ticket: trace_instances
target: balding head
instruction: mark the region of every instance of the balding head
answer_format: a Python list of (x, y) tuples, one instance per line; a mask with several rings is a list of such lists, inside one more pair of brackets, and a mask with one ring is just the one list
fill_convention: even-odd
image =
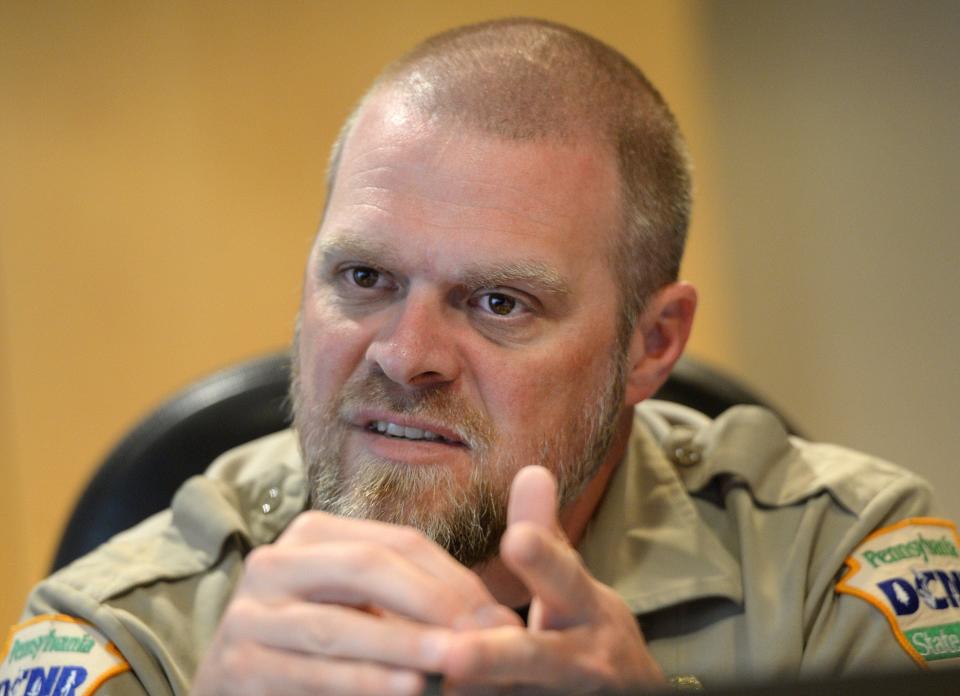
[(621, 330), (628, 332), (649, 295), (677, 277), (689, 219), (690, 179), (684, 146), (674, 119), (660, 95), (639, 70), (616, 50), (581, 32), (560, 25), (533, 19), (505, 19), (459, 28), (429, 38), (384, 71), (359, 104), (334, 147), (328, 179), (328, 196), (335, 182), (340, 155), (357, 113), (374, 95), (390, 92), (408, 107), (433, 120), (510, 140), (593, 141), (616, 159), (622, 186), (622, 230), (615, 230), (616, 243), (611, 250), (611, 265), (623, 289)]

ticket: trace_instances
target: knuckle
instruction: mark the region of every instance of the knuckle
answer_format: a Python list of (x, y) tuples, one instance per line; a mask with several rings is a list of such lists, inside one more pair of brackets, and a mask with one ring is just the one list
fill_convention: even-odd
[(360, 668), (352, 676), (352, 680), (360, 693), (381, 694), (390, 692), (390, 686), (389, 671), (381, 669), (366, 669)]
[(616, 591), (600, 582), (588, 575), (589, 581), (593, 589), (596, 596), (606, 602), (613, 603), (620, 605), (627, 606), (622, 598)]
[(277, 667), (265, 654), (263, 649), (254, 642), (246, 641), (238, 644), (233, 652), (229, 670), (224, 675), (228, 680), (231, 695), (246, 696), (258, 696), (262, 694), (269, 693), (277, 671)]
[(338, 631), (332, 630), (330, 621), (311, 621), (300, 624), (303, 645), (314, 653), (336, 656), (342, 655), (341, 644)]
[(251, 626), (255, 624), (259, 613), (256, 603), (246, 597), (240, 596), (233, 600), (221, 621), (220, 628), (223, 635), (230, 638), (234, 638), (245, 635), (250, 632)]
[(577, 648), (567, 653), (568, 657), (567, 665), (570, 677), (585, 688), (591, 689), (615, 687), (621, 684), (620, 671), (616, 666), (614, 655), (595, 645), (588, 649)]
[(591, 685), (595, 687), (604, 687), (619, 686), (621, 681), (618, 671), (608, 662), (597, 660), (588, 660), (586, 665), (583, 665), (586, 681)]
[(376, 543), (363, 541), (340, 545), (337, 549), (338, 557), (337, 561), (341, 563), (352, 573), (360, 574), (380, 568), (386, 560), (390, 559), (390, 552), (388, 548)]
[(347, 576), (353, 576), (362, 570), (369, 553), (364, 549), (362, 544), (354, 543), (346, 545), (333, 545), (330, 549), (332, 562), (337, 563)]
[(606, 615), (617, 605), (625, 605), (622, 599), (612, 590), (596, 580), (584, 569), (579, 569), (574, 582), (583, 589), (579, 594), (583, 604), (593, 612), (599, 611)]
[(415, 553), (426, 547), (429, 542), (425, 534), (419, 530), (412, 527), (398, 527), (394, 530), (392, 530), (391, 545), (398, 553)]
[(509, 646), (510, 660), (522, 662), (531, 658), (531, 644), (524, 639), (528, 629), (512, 626), (497, 628), (495, 634), (484, 632), (467, 632), (459, 634), (448, 648), (443, 666), (443, 672), (455, 680), (467, 680), (487, 675), (490, 671), (502, 666), (505, 646)]
[(277, 554), (275, 549), (269, 545), (265, 545), (256, 548), (249, 553), (244, 562), (246, 576), (257, 577), (263, 575), (269, 575), (275, 567), (277, 563)]
[(252, 643), (245, 641), (235, 641), (223, 646), (220, 661), (224, 672), (241, 684), (249, 682), (258, 672), (258, 651)]
[(391, 677), (394, 671), (383, 667), (364, 663), (332, 663), (321, 660), (315, 663), (312, 669), (301, 675), (303, 684), (311, 693), (322, 694), (337, 694), (348, 693), (361, 695), (366, 694), (379, 696), (383, 694), (398, 693)]
[(442, 668), (443, 673), (452, 679), (457, 680), (467, 679), (476, 672), (481, 661), (476, 641), (471, 638), (470, 634), (462, 634), (450, 646), (447, 651)]
[(282, 537), (283, 540), (290, 541), (301, 541), (315, 537), (319, 532), (322, 527), (325, 517), (325, 513), (314, 511), (305, 511), (296, 516), (287, 527)]
[(623, 626), (632, 636), (640, 636), (640, 630), (632, 611), (621, 596), (611, 588), (597, 581), (592, 579), (595, 590), (593, 601), (598, 611), (609, 617), (609, 624)]
[(237, 597), (246, 594), (263, 598), (275, 596), (282, 592), (283, 584), (278, 584), (277, 579), (286, 577), (289, 572), (289, 564), (287, 560), (292, 557), (289, 552), (283, 548), (275, 545), (264, 545), (251, 551), (245, 558), (243, 573), (238, 590)]

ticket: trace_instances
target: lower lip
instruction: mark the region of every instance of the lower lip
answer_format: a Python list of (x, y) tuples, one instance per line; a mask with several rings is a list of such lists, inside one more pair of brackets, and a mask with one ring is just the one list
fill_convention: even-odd
[(364, 429), (357, 429), (361, 442), (365, 447), (378, 456), (393, 460), (426, 464), (436, 464), (451, 463), (453, 459), (468, 455), (468, 450), (465, 446), (434, 441), (397, 438)]

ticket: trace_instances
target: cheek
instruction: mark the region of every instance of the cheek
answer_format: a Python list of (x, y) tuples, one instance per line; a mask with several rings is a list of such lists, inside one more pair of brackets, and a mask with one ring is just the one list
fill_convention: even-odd
[(364, 330), (361, 326), (330, 310), (329, 306), (315, 298), (306, 300), (303, 306), (299, 353), (300, 371), (303, 388), (316, 398), (329, 399), (356, 369), (364, 357), (366, 346)]
[(528, 438), (538, 432), (551, 432), (558, 428), (569, 427), (570, 414), (580, 412), (592, 394), (602, 371), (608, 369), (609, 346), (580, 346), (575, 349), (558, 347), (551, 351), (523, 358), (486, 364), (481, 389), (491, 417), (506, 436)]

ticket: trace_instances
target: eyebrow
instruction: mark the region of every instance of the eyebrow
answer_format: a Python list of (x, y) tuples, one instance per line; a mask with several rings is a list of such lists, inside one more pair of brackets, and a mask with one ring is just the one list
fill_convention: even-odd
[[(458, 282), (470, 288), (494, 287), (521, 284), (553, 295), (567, 297), (573, 292), (557, 270), (540, 261), (519, 259), (502, 263), (480, 263), (468, 264), (459, 275)], [(390, 269), (390, 259), (396, 256), (388, 245), (372, 240), (362, 238), (350, 232), (331, 235), (319, 242), (319, 255), (324, 265), (343, 257), (353, 257)]]
[(375, 261), (385, 260), (393, 256), (387, 245), (362, 238), (350, 232), (346, 233), (335, 234), (320, 240), (318, 245), (319, 257), (325, 264), (336, 258), (345, 257), (355, 257), (366, 260)]
[(520, 260), (503, 264), (477, 264), (469, 265), (461, 276), (465, 285), (475, 288), (520, 285), (526, 285), (557, 296), (567, 296), (571, 294), (570, 288), (557, 271), (546, 264), (537, 261)]

